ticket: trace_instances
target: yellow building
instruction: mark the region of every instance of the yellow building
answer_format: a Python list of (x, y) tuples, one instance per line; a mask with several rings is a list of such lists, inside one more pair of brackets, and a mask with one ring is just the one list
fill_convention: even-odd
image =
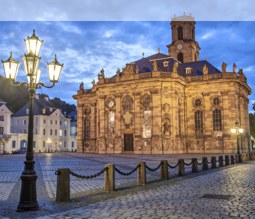
[(205, 60), (199, 60), (199, 54), (200, 48), (198, 43), (195, 39), (195, 22), (192, 16), (176, 17), (171, 21), (172, 33), (172, 43), (168, 47), (169, 55), (158, 53), (127, 64), (122, 71), (118, 69), (115, 75), (110, 78), (105, 78), (103, 68), (98, 76), (98, 83), (93, 80), (91, 89), (85, 91), (82, 84), (74, 97), (77, 101), (78, 110), (77, 145), (78, 151), (83, 152), (110, 153), (122, 153), (126, 152), (140, 154), (206, 153), (226, 153), (237, 152), (237, 137), (231, 134), (230, 130), (237, 120), (245, 132), (239, 138), (240, 152), (245, 152), (249, 150), (250, 142), (248, 111), (248, 96), (251, 92), (251, 88), (247, 85), (247, 81), (242, 69), (237, 70), (235, 63), (231, 68), (227, 69), (227, 65), (223, 62), (221, 71)]

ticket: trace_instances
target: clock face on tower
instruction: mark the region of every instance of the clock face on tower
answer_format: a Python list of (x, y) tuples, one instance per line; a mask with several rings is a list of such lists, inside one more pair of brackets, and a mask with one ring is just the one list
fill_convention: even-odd
[(182, 44), (178, 44), (177, 47), (177, 49), (181, 50), (182, 48)]

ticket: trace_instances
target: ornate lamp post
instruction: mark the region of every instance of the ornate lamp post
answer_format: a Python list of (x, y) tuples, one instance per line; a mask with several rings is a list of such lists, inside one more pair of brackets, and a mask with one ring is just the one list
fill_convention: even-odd
[(235, 127), (231, 129), (231, 133), (236, 135), (237, 137), (237, 153), (239, 157), (239, 162), (241, 157), (240, 151), (239, 144), (239, 135), (241, 135), (244, 131), (244, 129), (240, 127), (239, 123), (236, 121), (235, 126)]
[(53, 61), (47, 64), (50, 82), (52, 82), (52, 85), (48, 86), (41, 82), (39, 82), (40, 78), (41, 71), (39, 68), (40, 59), (41, 59), (38, 55), (43, 41), (38, 38), (35, 34), (35, 30), (33, 30), (33, 35), (25, 39), (25, 43), (27, 51), (27, 55), (25, 53), (22, 59), (24, 67), (28, 82), (16, 83), (15, 82), (18, 70), (20, 65), (18, 61), (15, 61), (11, 54), (9, 58), (5, 61), (2, 60), (4, 71), (7, 79), (10, 79), (13, 86), (18, 86), (23, 85), (28, 88), (29, 96), (29, 111), (28, 134), (28, 142), (26, 154), (26, 159), (24, 162), (24, 169), (21, 176), (21, 182), (22, 180), (21, 188), (20, 199), (19, 203), (17, 207), (17, 211), (34, 211), (39, 209), (38, 200), (37, 202), (36, 183), (37, 176), (34, 167), (33, 138), (33, 120), (34, 100), (35, 94), (37, 89), (41, 87), (52, 88), (58, 80), (64, 64), (60, 64), (57, 60), (56, 55)]

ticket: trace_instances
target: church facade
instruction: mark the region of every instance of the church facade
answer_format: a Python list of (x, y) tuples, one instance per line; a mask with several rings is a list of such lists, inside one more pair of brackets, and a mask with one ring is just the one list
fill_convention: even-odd
[[(77, 101), (77, 148), (79, 152), (92, 153), (118, 153), (155, 154), (202, 153), (236, 153), (239, 147), (240, 152), (246, 152), (250, 150), (250, 141), (248, 107), (248, 95), (252, 93), (242, 69), (237, 70), (236, 64), (227, 69), (227, 64), (223, 62), (221, 71), (206, 60), (199, 60), (199, 54), (200, 48), (198, 43), (195, 39), (195, 22), (192, 16), (174, 17), (171, 22), (172, 42), (168, 47), (168, 54), (158, 53), (127, 64), (125, 68), (117, 71), (113, 77), (106, 79), (103, 68), (98, 76), (98, 83), (93, 80), (91, 89), (85, 91), (82, 84), (74, 97)], [(245, 132), (239, 136), (232, 135), (230, 131), (235, 125), (236, 120)]]

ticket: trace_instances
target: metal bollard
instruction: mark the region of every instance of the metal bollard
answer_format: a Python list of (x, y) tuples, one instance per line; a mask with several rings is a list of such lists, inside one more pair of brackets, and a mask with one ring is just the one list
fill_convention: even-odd
[(208, 170), (208, 162), (207, 157), (203, 157), (202, 160), (203, 163), (202, 168), (204, 170)]
[(180, 176), (184, 176), (185, 174), (184, 159), (180, 159), (178, 160), (179, 164), (178, 167), (179, 165), (178, 175)]
[(217, 168), (216, 161), (216, 157), (211, 157), (211, 168), (213, 169)]
[(223, 167), (223, 156), (219, 156), (219, 167)]
[(167, 160), (163, 160), (162, 162), (161, 160), (161, 165), (162, 163), (161, 167), (161, 171), (160, 172), (161, 176), (161, 180), (167, 180), (168, 178), (168, 164)]
[(137, 173), (137, 185), (145, 185), (146, 183), (146, 163), (144, 162), (139, 162), (139, 167)]
[(70, 201), (70, 169), (66, 168), (61, 168), (56, 171), (57, 179), (57, 183), (56, 200), (58, 202), (66, 202)]
[(231, 155), (230, 158), (231, 165), (234, 165), (235, 164), (235, 160), (234, 155)]
[(228, 166), (229, 164), (229, 155), (225, 155), (225, 165)]
[(115, 189), (115, 165), (111, 164), (106, 164), (105, 166), (107, 169), (104, 174), (104, 191), (107, 192), (113, 192)]
[(192, 158), (192, 173), (198, 172), (198, 167), (197, 158)]

